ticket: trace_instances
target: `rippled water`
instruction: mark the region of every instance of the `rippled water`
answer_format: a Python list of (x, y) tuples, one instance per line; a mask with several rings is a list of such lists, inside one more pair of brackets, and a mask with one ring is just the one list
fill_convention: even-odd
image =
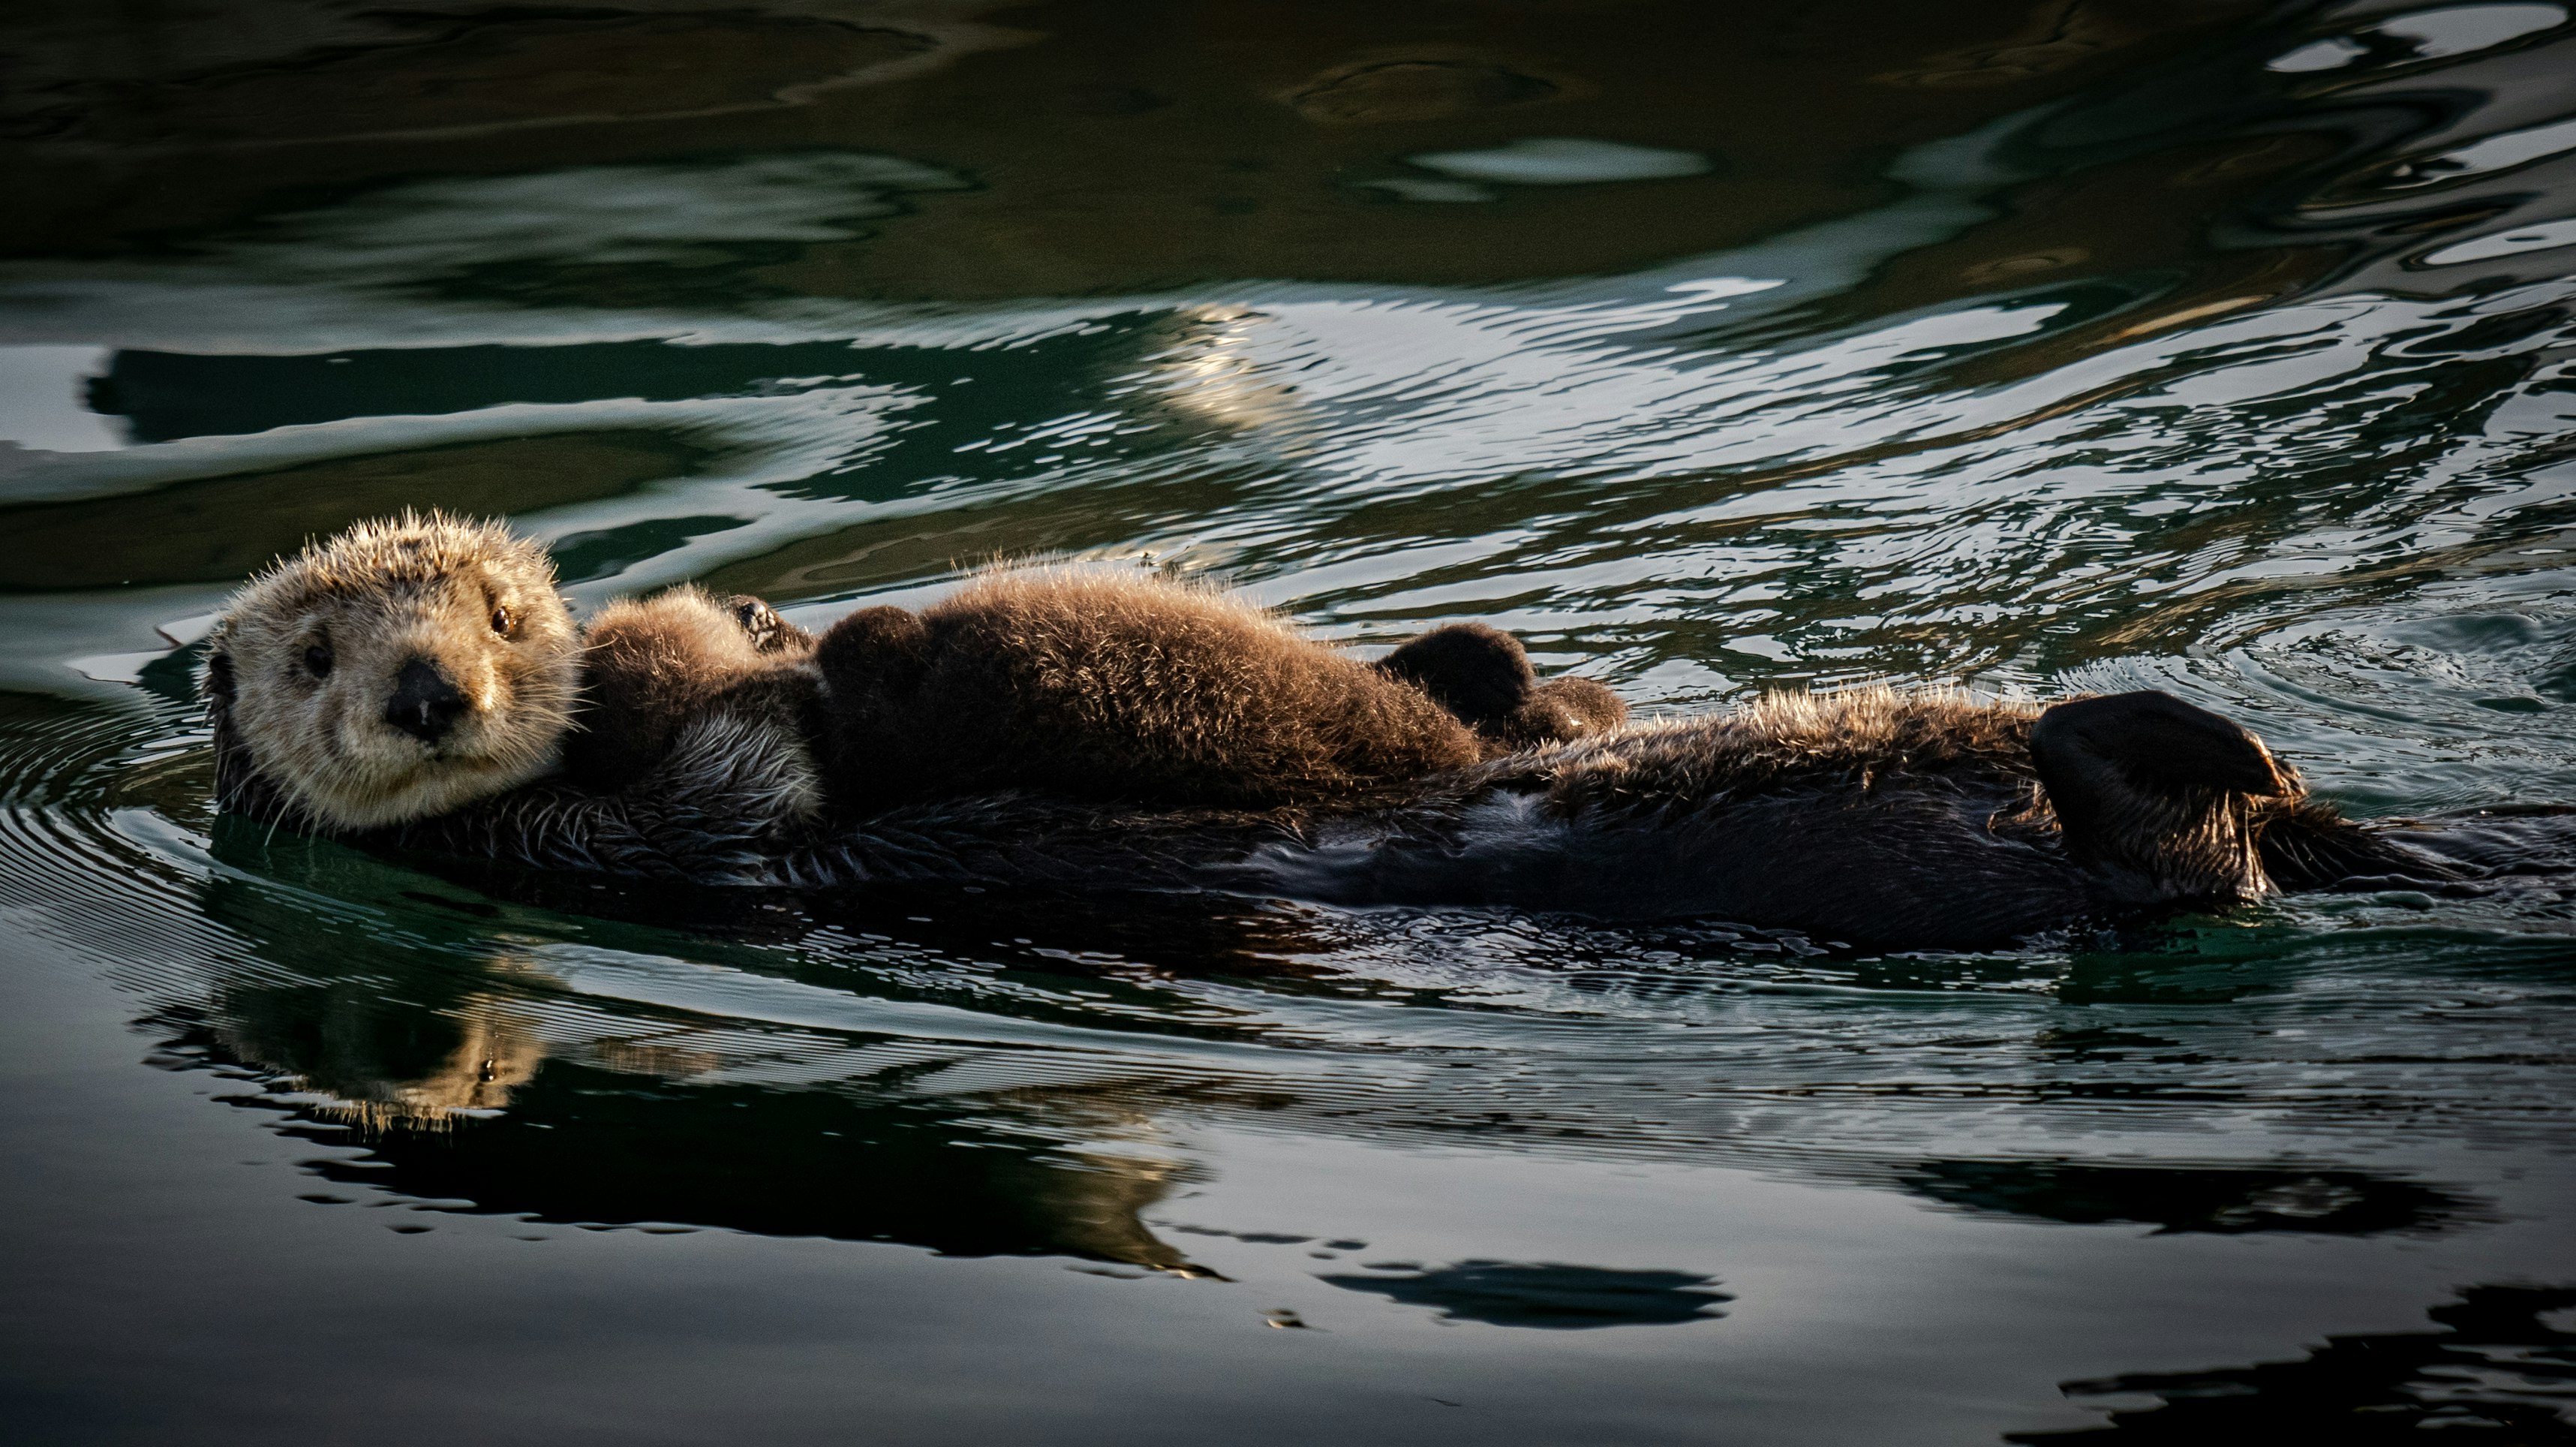
[(2576, 801), (2576, 30), (2559, 4), (2144, 7), (1458, 7), (1455, 14), (846, 6), (371, 12), (315, 1), (242, 16), (8, 19), (26, 80), (0, 113), (37, 214), (9, 224), (1, 276), (0, 849), (9, 1116), (0, 1403), (31, 1440), (1148, 1440), (1979, 1441), (2270, 1433), (2366, 1443), (2440, 1425), (2479, 1440), (2576, 1441), (2575, 890), (2545, 871), (2480, 897), (2299, 896), (2138, 936), (1986, 956), (1870, 956), (1715, 921), (1642, 931), (1504, 914), (948, 894), (733, 898), (444, 877), (213, 816), (192, 644), (237, 579), (308, 535), (408, 504), (504, 514), (551, 542), (582, 603), (685, 579), (766, 595), (801, 623), (931, 595), (980, 560), (1046, 554), (1220, 576), (1357, 646), (1483, 617), (1651, 711), (1716, 708), (1772, 684), (1961, 683), (1999, 694), (2160, 686), (2242, 719), (2358, 815)]

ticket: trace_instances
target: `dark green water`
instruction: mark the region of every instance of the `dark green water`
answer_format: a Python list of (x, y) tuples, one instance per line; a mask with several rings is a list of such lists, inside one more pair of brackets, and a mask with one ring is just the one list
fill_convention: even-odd
[(1396, 1441), (1923, 1443), (2061, 1440), (2576, 1441), (2576, 889), (2544, 872), (2483, 897), (2301, 896), (2151, 934), (1983, 956), (1866, 956), (1714, 923), (1636, 932), (1506, 915), (939, 894), (733, 901), (617, 889), (490, 892), (212, 816), (189, 642), (241, 576), (308, 535), (408, 504), (500, 513), (552, 541), (583, 603), (692, 578), (768, 596), (799, 622), (927, 595), (992, 556), (1059, 555), (1225, 575), (1335, 637), (1380, 646), (1442, 619), (1489, 618), (1648, 709), (1711, 709), (1775, 683), (1961, 682), (2002, 694), (2161, 686), (2245, 721), (2356, 814), (2576, 802), (2576, 39), (2561, 5), (1962, 5), (886, 6), (379, 9), (301, 0), (227, 10), (30, 6), (0, 21), (10, 219), (1, 224), (0, 743), (0, 1419), (19, 1442)]

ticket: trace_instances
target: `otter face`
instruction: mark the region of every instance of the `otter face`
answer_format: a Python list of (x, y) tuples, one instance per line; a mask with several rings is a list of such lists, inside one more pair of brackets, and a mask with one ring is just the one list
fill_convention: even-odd
[(580, 642), (543, 549), (494, 525), (406, 515), (401, 520), (359, 525), (256, 578), (232, 599), (212, 645), (231, 677), (230, 723), (258, 767), (299, 808), (326, 827), (362, 830), (431, 817), (527, 782), (555, 767), (578, 691)]

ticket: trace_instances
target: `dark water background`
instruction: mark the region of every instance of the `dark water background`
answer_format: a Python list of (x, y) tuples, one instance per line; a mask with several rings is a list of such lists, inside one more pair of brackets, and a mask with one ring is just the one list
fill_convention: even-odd
[(2547, 879), (2481, 899), (2298, 897), (2153, 933), (1984, 956), (1871, 956), (1715, 924), (1629, 932), (1506, 915), (953, 895), (755, 900), (483, 889), (212, 817), (189, 644), (238, 578), (308, 535), (407, 504), (501, 513), (553, 542), (582, 602), (690, 578), (767, 595), (800, 621), (929, 595), (979, 560), (1041, 553), (1223, 576), (1355, 645), (1478, 616), (1653, 709), (1713, 708), (1772, 684), (1957, 681), (2000, 693), (2162, 686), (2244, 720), (2358, 814), (2576, 800), (2576, 30), (2561, 4), (1250, 4), (630, 3), (609, 9), (29, 3), (1, 17), (0, 182), (0, 817), (0, 1412), (12, 1441), (2202, 1441), (2254, 1430), (2303, 1441), (2576, 1442), (2576, 898)]

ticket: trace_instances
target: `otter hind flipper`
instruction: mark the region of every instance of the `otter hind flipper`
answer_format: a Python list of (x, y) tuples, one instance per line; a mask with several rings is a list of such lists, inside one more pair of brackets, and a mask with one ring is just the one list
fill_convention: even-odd
[(2095, 791), (2125, 785), (2167, 795), (2210, 788), (2265, 797), (2297, 794), (2298, 788), (2257, 737), (2232, 721), (2156, 689), (2068, 701), (2045, 710), (2031, 731), (2031, 750), (2044, 782), (2056, 796), (2062, 778), (2068, 786)]
[(2160, 691), (2145, 690), (2060, 703), (2044, 711), (2030, 729), (2030, 755), (2071, 855), (2102, 872), (2118, 893), (2135, 895), (2140, 902), (2196, 898), (2248, 898), (2262, 893), (2267, 884), (2255, 846), (2250, 801), (2297, 798), (2302, 791), (2295, 774), (2277, 763), (2259, 739), (2231, 721)]

